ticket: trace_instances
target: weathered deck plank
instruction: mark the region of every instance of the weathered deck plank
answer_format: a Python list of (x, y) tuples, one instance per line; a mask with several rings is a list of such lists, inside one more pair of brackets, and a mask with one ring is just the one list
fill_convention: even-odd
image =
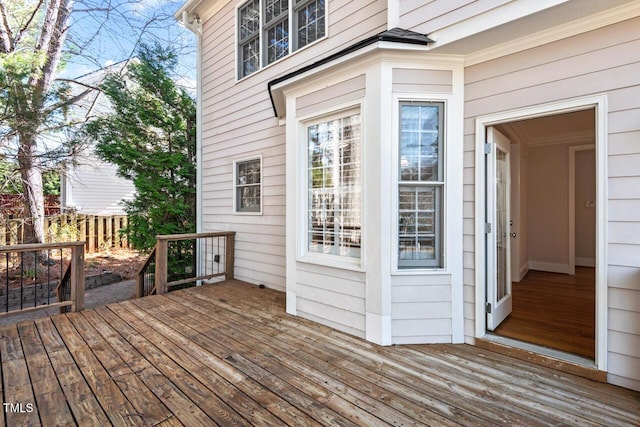
[(381, 347), (285, 313), (283, 294), (234, 281), (115, 304), (95, 310), (68, 314), (0, 328), (0, 358), (2, 378), (0, 390), (4, 402), (33, 403), (37, 410), (30, 414), (2, 413), (8, 425), (162, 425), (237, 425), (241, 426), (310, 425), (640, 425), (640, 393), (584, 379), (466, 345), (428, 345)]
[[(84, 377), (85, 373), (78, 368), (63, 340), (50, 318), (36, 320), (36, 325), (52, 366), (56, 374), (57, 379), (66, 397), (69, 406), (73, 414), (75, 422), (81, 425), (94, 426), (102, 426), (110, 424), (109, 420), (94, 394), (92, 392)], [(37, 408), (39, 413), (41, 408)]]
[(35, 405), (35, 398), (29, 376), (26, 359), (23, 350), (18, 330), (16, 325), (11, 325), (0, 328), (0, 339), (2, 370), (5, 398), (4, 402), (15, 407), (7, 410), (3, 407), (3, 412), (5, 412), (7, 423), (14, 425), (40, 425), (40, 422), (37, 411), (29, 411), (26, 405), (30, 403), (31, 405)]

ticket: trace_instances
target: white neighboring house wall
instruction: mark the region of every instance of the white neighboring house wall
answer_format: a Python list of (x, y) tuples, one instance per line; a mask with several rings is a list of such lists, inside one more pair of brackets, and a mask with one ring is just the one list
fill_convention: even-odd
[(109, 216), (110, 215), (126, 215), (121, 201), (129, 201), (134, 199), (135, 189), (131, 181), (117, 176), (115, 165), (100, 160), (92, 154), (84, 156), (82, 165), (66, 167), (61, 179), (61, 207), (64, 212), (72, 210), (82, 214)]
[[(76, 158), (75, 164), (67, 163), (64, 168), (61, 178), (60, 207), (62, 211), (74, 211), (82, 214), (99, 215), (126, 215), (121, 201), (132, 201), (136, 192), (132, 182), (117, 175), (117, 166), (99, 159), (95, 154), (93, 144), (89, 143)], [(70, 117), (81, 120), (109, 113), (110, 107), (108, 99), (99, 90), (93, 90), (71, 109)], [(125, 68), (128, 62), (121, 62), (90, 73), (76, 79), (79, 83), (71, 83), (73, 94), (77, 94), (91, 87), (97, 87), (109, 73), (122, 72)]]

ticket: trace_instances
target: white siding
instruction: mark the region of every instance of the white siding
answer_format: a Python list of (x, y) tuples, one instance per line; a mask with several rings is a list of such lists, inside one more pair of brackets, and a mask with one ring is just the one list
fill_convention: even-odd
[(433, 1), (415, 0), (399, 0), (400, 11), (400, 27), (427, 34), (441, 28), (458, 23), (509, 2), (511, 0), (437, 0)]
[(297, 263), (297, 313), (301, 316), (322, 323), (363, 338), (365, 334), (365, 274), (361, 273), (304, 263)]
[(451, 342), (452, 328), (451, 318), (452, 314), (451, 282), (449, 275), (418, 275), (414, 276), (392, 276), (392, 335), (394, 344), (417, 343), (436, 343)]
[[(640, 348), (637, 343), (640, 332), (640, 291), (638, 279), (640, 275), (640, 236), (637, 232), (640, 219), (640, 169), (634, 159), (638, 152), (637, 136), (640, 129), (640, 35), (637, 30), (640, 20), (634, 19), (467, 68), (465, 74), (465, 151), (465, 186), (469, 188), (465, 193), (465, 202), (473, 203), (474, 133), (474, 118), (477, 116), (576, 97), (604, 93), (608, 95), (609, 232), (608, 253), (609, 297), (609, 330), (608, 369), (610, 382), (640, 390)], [(473, 267), (465, 267), (465, 332), (470, 341), (474, 335), (473, 285), (475, 273)], [(473, 210), (465, 209), (465, 252), (474, 253), (472, 241), (475, 237)]]
[(134, 198), (135, 189), (132, 182), (116, 175), (117, 167), (113, 164), (101, 161), (92, 155), (83, 158), (83, 164), (66, 170), (66, 179), (65, 198), (62, 202), (64, 208), (75, 208), (79, 213), (95, 215), (125, 215), (124, 209), (121, 203), (124, 200), (130, 201)]
[[(222, 7), (218, 13), (204, 23), (202, 45), (202, 97), (203, 231), (232, 230), (237, 232), (236, 278), (282, 290), (285, 285), (285, 127), (280, 125), (273, 112), (267, 89), (267, 82), (334, 52), (368, 36), (386, 30), (386, 2), (379, 0), (363, 1), (328, 1), (329, 37), (257, 72), (240, 81), (236, 81), (235, 34), (235, 8), (241, 1), (232, 1)], [(232, 215), (232, 160), (258, 155), (263, 156), (263, 215)]]

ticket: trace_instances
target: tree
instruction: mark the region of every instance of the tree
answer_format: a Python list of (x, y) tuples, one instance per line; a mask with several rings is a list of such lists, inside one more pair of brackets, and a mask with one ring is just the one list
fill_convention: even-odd
[(38, 156), (38, 138), (43, 124), (54, 120), (72, 101), (66, 96), (68, 87), (64, 84), (54, 84), (54, 78), (62, 56), (62, 50), (68, 30), (68, 22), (73, 3), (71, 0), (56, 0), (34, 2), (26, 0), (0, 1), (0, 105), (3, 109), (1, 114), (4, 133), (2, 140), (17, 139), (17, 162), (19, 166), (26, 206), (33, 222), (29, 234), (33, 242), (44, 242), (44, 206), (42, 172), (37, 162)]
[(149, 9), (149, 2), (129, 0), (0, 0), (0, 156), (11, 157), (18, 166), (27, 211), (31, 221), (27, 230), (27, 242), (44, 243), (44, 207), (42, 170), (75, 154), (57, 141), (51, 146), (46, 140), (46, 136), (77, 125), (67, 115), (70, 108), (95, 89), (75, 81), (81, 90), (72, 90), (73, 79), (59, 78), (65, 63), (74, 60), (99, 68), (105, 64), (103, 55), (116, 55), (109, 60), (129, 59), (144, 37), (158, 37), (149, 31), (177, 27), (169, 9), (175, 6), (175, 1), (158, 2), (154, 9)]
[(131, 63), (124, 74), (113, 74), (107, 77), (101, 88), (112, 104), (112, 113), (94, 120), (86, 125), (81, 139), (96, 140), (96, 152), (100, 158), (118, 166), (118, 174), (133, 181), (137, 193), (134, 200), (125, 204), (125, 210), (129, 216), (129, 224), (125, 231), (135, 248), (148, 249), (154, 246), (156, 234), (195, 233), (195, 219), (196, 171), (195, 167), (196, 131), (196, 103), (184, 89), (180, 89), (170, 76), (176, 64), (176, 56), (172, 51), (156, 44), (152, 46), (142, 45), (137, 56), (139, 60)]

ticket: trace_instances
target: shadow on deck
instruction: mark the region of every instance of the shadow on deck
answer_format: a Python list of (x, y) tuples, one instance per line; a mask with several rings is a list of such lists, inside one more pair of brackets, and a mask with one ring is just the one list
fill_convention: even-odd
[(380, 347), (329, 328), (285, 314), (284, 294), (234, 280), (115, 304), (94, 309), (0, 327), (0, 347), (4, 410), (0, 412), (0, 425), (158, 425), (368, 425), (590, 425), (640, 425), (640, 393), (566, 374), (467, 345), (425, 345)]

